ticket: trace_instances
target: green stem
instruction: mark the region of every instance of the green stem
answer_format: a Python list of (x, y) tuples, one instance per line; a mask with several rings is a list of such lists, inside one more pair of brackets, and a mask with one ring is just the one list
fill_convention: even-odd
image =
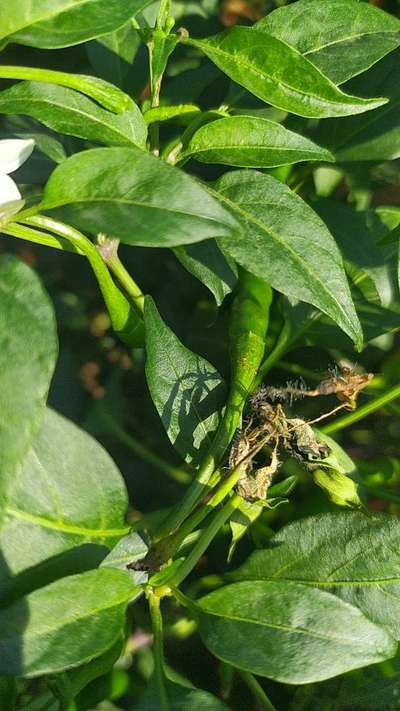
[(216, 512), (209, 525), (202, 533), (199, 539), (188, 556), (179, 568), (174, 577), (172, 583), (175, 588), (191, 573), (206, 550), (221, 528), (240, 504), (244, 500), (238, 495), (233, 495), (221, 510)]
[(160, 702), (160, 711), (169, 711), (169, 706), (165, 681), (164, 665), (163, 642), (163, 624), (160, 606), (162, 600), (156, 595), (150, 593), (148, 597), (154, 638), (154, 651), (155, 673), (159, 692)]
[(143, 345), (143, 324), (126, 298), (114, 283), (106, 265), (94, 244), (80, 232), (69, 226), (48, 217), (37, 215), (25, 219), (24, 221), (27, 225), (50, 231), (63, 238), (86, 256), (93, 270), (109, 312), (113, 328), (122, 340), (132, 347)]
[(249, 688), (259, 703), (262, 709), (266, 711), (277, 711), (275, 707), (269, 699), (261, 686), (254, 676), (250, 673), (239, 669), (239, 674), (245, 683)]
[(224, 456), (238, 428), (246, 402), (265, 350), (265, 339), (269, 321), (269, 314), (272, 298), (272, 290), (266, 282), (241, 269), (240, 273), (238, 293), (233, 303), (230, 327), (230, 344), (232, 379), (228, 400), (222, 420), (210, 449), (201, 465), (195, 480), (184, 497), (176, 506), (157, 532), (156, 542), (177, 530), (195, 507), (210, 489), (210, 480)]
[(320, 430), (325, 434), (330, 435), (343, 429), (361, 420), (375, 412), (396, 399), (400, 397), (400, 385), (397, 385), (386, 392), (362, 406), (355, 411), (348, 414), (325, 426)]
[[(183, 522), (177, 533), (177, 539), (182, 542), (193, 530), (197, 528), (200, 524), (216, 507), (220, 505), (223, 501), (232, 491), (243, 473), (243, 466), (239, 466), (233, 470), (226, 479), (224, 479), (209, 501), (195, 512)], [(216, 472), (214, 474), (219, 476), (218, 481), (220, 477), (220, 472)], [(214, 477), (217, 481), (217, 476)]]
[(152, 451), (150, 450), (132, 436), (123, 430), (112, 416), (112, 415), (102, 408), (100, 418), (106, 423), (108, 431), (118, 439), (123, 444), (140, 457), (147, 462), (164, 473), (172, 479), (180, 484), (184, 484), (189, 482), (191, 478), (190, 474), (182, 469), (170, 465)]
[(156, 24), (157, 29), (164, 30), (165, 24), (169, 14), (170, 6), (170, 0), (161, 0), (159, 8), (157, 17)]
[(121, 113), (127, 109), (132, 105), (132, 101), (128, 95), (113, 85), (98, 78), (82, 75), (68, 73), (39, 68), (7, 65), (0, 65), (0, 79), (9, 79), (38, 81), (70, 88), (80, 92), (90, 97), (107, 109), (116, 113)]
[(118, 250), (119, 240), (100, 234), (97, 236), (98, 250), (107, 265), (117, 278), (123, 288), (131, 298), (138, 312), (143, 316), (144, 312), (144, 302), (145, 298), (140, 288), (136, 283), (118, 256)]

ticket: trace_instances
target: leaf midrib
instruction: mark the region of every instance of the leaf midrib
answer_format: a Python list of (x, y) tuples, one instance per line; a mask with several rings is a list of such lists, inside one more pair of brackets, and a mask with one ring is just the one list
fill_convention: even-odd
[(208, 608), (201, 606), (202, 612), (228, 622), (232, 621), (237, 622), (241, 622), (247, 624), (259, 625), (265, 627), (287, 632), (294, 634), (301, 634), (330, 642), (330, 643), (335, 642), (342, 643), (345, 645), (353, 645), (357, 643), (361, 643), (366, 644), (362, 640), (354, 639), (348, 639), (340, 637), (324, 635), (315, 631), (300, 627), (293, 627), (280, 623), (274, 623), (264, 620), (249, 618), (244, 618), (233, 614), (225, 615), (220, 614)]
[(40, 527), (64, 532), (73, 535), (78, 535), (92, 538), (97, 537), (102, 538), (123, 536), (131, 532), (129, 527), (122, 528), (94, 529), (87, 528), (70, 524), (64, 521), (57, 522), (38, 515), (33, 514), (11, 507), (5, 507), (5, 513), (13, 518), (31, 523)]
[[(211, 51), (228, 58), (231, 62), (235, 62), (255, 75), (271, 82), (273, 81), (291, 92), (299, 94), (299, 96), (312, 97), (320, 105), (325, 102), (337, 106), (364, 106), (372, 102), (371, 100), (361, 99), (358, 97), (352, 97), (341, 92), (335, 84), (324, 75), (320, 71), (310, 60), (307, 60), (311, 65), (321, 76), (329, 84), (343, 96), (345, 100), (341, 103), (337, 100), (330, 99), (302, 91), (297, 87), (290, 86), (280, 79), (273, 78), (265, 72), (255, 69), (254, 65), (247, 62), (238, 54), (235, 57), (230, 53), (214, 45), (208, 45), (203, 41), (196, 41), (196, 45), (211, 47)], [(298, 51), (280, 39), (279, 41), (284, 45), (295, 51), (298, 55), (304, 59), (304, 56)], [(345, 101), (350, 98), (353, 101)], [(279, 106), (274, 103), (279, 108), (284, 108)]]
[(216, 193), (226, 202), (231, 206), (232, 210), (235, 210), (242, 214), (245, 219), (253, 223), (269, 236), (273, 238), (278, 244), (282, 245), (284, 249), (292, 255), (306, 273), (312, 278), (320, 284), (323, 292), (328, 298), (328, 302), (336, 304), (344, 319), (344, 322), (349, 325), (352, 333), (356, 335), (353, 325), (349, 322), (346, 311), (336, 299), (326, 289), (323, 281), (310, 268), (309, 264), (301, 258), (301, 257), (276, 231), (267, 229), (266, 225), (253, 215), (242, 209), (239, 203), (234, 202), (221, 193)]
[(166, 206), (161, 206), (137, 200), (114, 197), (107, 197), (103, 196), (99, 197), (92, 196), (80, 199), (75, 199), (70, 202), (46, 202), (46, 197), (44, 196), (43, 204), (39, 206), (42, 209), (54, 209), (59, 207), (91, 202), (100, 203), (118, 203), (141, 207), (155, 211), (156, 210), (169, 213), (193, 217), (197, 219), (215, 223), (227, 228), (233, 232), (233, 226), (215, 217), (192, 212), (192, 211), (175, 208), (172, 209)]
[[(76, 107), (77, 106), (64, 105), (54, 100), (32, 97), (25, 99), (18, 97), (15, 99), (6, 99), (6, 102), (10, 101), (15, 104), (20, 103), (26, 104), (28, 102), (32, 103), (49, 105), (51, 107), (55, 107), (63, 111), (74, 113), (82, 117), (86, 120), (99, 125), (103, 130), (105, 128), (119, 137), (121, 137), (136, 147), (138, 146), (131, 138), (128, 134), (123, 133), (119, 126), (116, 126), (100, 119), (93, 114), (88, 113)], [(2, 101), (1, 93), (0, 95), (0, 113), (2, 113), (1, 105)], [(41, 119), (37, 119), (43, 123), (45, 122)], [(13, 110), (11, 113), (15, 113)]]
[[(304, 56), (315, 54), (329, 47), (343, 43), (354, 39), (358, 39), (369, 35), (382, 34), (391, 34), (395, 35), (400, 32), (400, 24), (398, 29), (385, 30), (381, 29), (372, 31), (359, 33), (335, 40), (306, 51), (304, 53), (300, 53)], [(400, 44), (400, 37), (399, 42)]]

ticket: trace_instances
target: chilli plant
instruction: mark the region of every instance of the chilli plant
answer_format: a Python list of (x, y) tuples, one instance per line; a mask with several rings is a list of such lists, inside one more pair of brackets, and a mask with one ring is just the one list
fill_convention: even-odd
[(396, 657), (400, 628), (399, 424), (400, 371), (395, 333), (400, 327), (398, 251), (400, 211), (400, 2), (351, 0), (239, 0), (10, 0), (0, 3), (0, 623), (0, 707), (6, 711), (167, 710), (387, 711), (400, 708), (400, 669)]

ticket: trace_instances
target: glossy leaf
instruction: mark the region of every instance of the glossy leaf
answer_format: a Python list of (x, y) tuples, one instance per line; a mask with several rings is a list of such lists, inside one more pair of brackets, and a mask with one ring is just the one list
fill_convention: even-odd
[(201, 613), (199, 630), (204, 643), (213, 654), (224, 661), (245, 670), (288, 684), (305, 684), (323, 680), (394, 656), (397, 648), (395, 641), (385, 630), (371, 622), (356, 608), (324, 591), (295, 583), (288, 585), (284, 582), (256, 580), (240, 582), (220, 588), (200, 600)]
[(8, 41), (41, 48), (54, 49), (75, 45), (116, 30), (121, 27), (133, 16), (151, 2), (151, 0), (127, 0), (123, 3), (118, 0), (50, 0), (20, 0), (17, 4), (9, 3), (0, 7), (0, 39), (7, 37)]
[(174, 249), (174, 253), (177, 258), (184, 267), (207, 287), (213, 295), (218, 305), (222, 303), (227, 294), (231, 292), (235, 285), (237, 280), (237, 270), (234, 261), (224, 255), (214, 240), (208, 240), (198, 244), (179, 247)]
[(57, 354), (57, 341), (56, 326), (52, 306), (37, 276), (24, 264), (15, 258), (3, 255), (0, 259), (0, 455), (0, 473), (1, 489), (3, 494), (8, 481), (13, 479), (29, 448), (40, 425)]
[(233, 27), (225, 32), (203, 40), (186, 40), (199, 49), (215, 63), (225, 74), (259, 98), (275, 107), (303, 116), (313, 118), (335, 117), (361, 113), (376, 108), (387, 101), (383, 99), (363, 99), (343, 93), (308, 60), (295, 49), (271, 35), (247, 27)]
[(237, 580), (284, 580), (328, 589), (361, 609), (364, 614), (378, 624), (385, 625), (393, 636), (400, 639), (400, 564), (397, 552), (400, 538), (400, 523), (397, 517), (386, 514), (366, 515), (360, 512), (330, 513), (296, 521), (286, 526), (272, 538), (268, 548), (253, 553), (250, 557), (233, 575)]
[(40, 429), (18, 475), (9, 488), (8, 497), (0, 530), (0, 546), (2, 554), (0, 568), (0, 591), (7, 591), (10, 586), (11, 578), (71, 549), (89, 544), (111, 547), (129, 531), (124, 522), (127, 505), (127, 495), (123, 480), (116, 466), (101, 445), (73, 424), (51, 410), (47, 409)]
[(393, 16), (369, 4), (352, 0), (331, 0), (324, 2), (317, 0), (300, 0), (290, 6), (279, 8), (257, 23), (254, 27), (260, 31), (264, 31), (295, 48), (308, 59), (336, 84), (340, 84), (369, 68), (400, 44), (400, 21)]
[(272, 167), (305, 161), (330, 161), (334, 160), (330, 152), (318, 146), (306, 138), (289, 130), (278, 124), (267, 119), (243, 116), (238, 116), (221, 119), (202, 126), (194, 135), (182, 154), (182, 158), (192, 156), (203, 163), (220, 163), (228, 165), (243, 167)]
[(112, 114), (78, 92), (64, 87), (38, 82), (21, 82), (0, 93), (0, 114), (23, 114), (31, 117), (39, 121), (48, 127), (62, 134), (70, 135), (96, 142), (114, 146), (132, 145), (145, 146), (147, 134), (147, 129), (140, 111), (132, 101), (132, 108), (119, 115)]
[(400, 125), (399, 121), (400, 99), (400, 89), (398, 79), (400, 68), (400, 56), (396, 51), (367, 73), (352, 83), (353, 90), (368, 93), (379, 87), (379, 91), (389, 99), (389, 103), (365, 117), (349, 117), (339, 121), (327, 121), (323, 123), (315, 135), (317, 140), (328, 146), (339, 161), (354, 161), (393, 160), (400, 157)]
[(161, 318), (153, 301), (148, 296), (145, 307), (146, 347), (147, 356), (146, 367), (146, 377), (152, 399), (171, 442), (181, 455), (188, 461), (198, 461), (204, 451), (210, 444), (211, 438), (219, 423), (219, 416), (225, 400), (225, 387), (220, 375), (215, 368), (202, 357), (192, 352), (181, 343), (177, 337), (165, 324)]
[(136, 148), (99, 148), (76, 154), (55, 169), (45, 188), (41, 210), (47, 211), (63, 207), (60, 213), (66, 221), (79, 228), (93, 233), (104, 232), (115, 236), (125, 243), (146, 246), (172, 246), (197, 242), (212, 237), (229, 236), (239, 229), (235, 219), (195, 180), (181, 171)]
[(249, 271), (266, 280), (274, 288), (289, 296), (311, 303), (327, 314), (360, 346), (362, 339), (361, 330), (351, 297), (344, 271), (340, 253), (328, 229), (312, 209), (286, 186), (273, 178), (254, 171), (238, 171), (224, 175), (216, 185), (216, 190), (222, 201), (243, 224), (243, 232), (234, 240), (221, 240), (222, 247), (239, 263)]
[(114, 569), (102, 568), (62, 579), (34, 592), (0, 612), (0, 673), (19, 676), (34, 676), (58, 672), (84, 663), (106, 652), (123, 633), (127, 603), (135, 592), (128, 573)]

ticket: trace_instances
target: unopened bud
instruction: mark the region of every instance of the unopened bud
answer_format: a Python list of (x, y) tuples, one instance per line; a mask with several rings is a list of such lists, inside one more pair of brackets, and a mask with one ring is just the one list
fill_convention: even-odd
[(340, 506), (351, 507), (361, 507), (361, 502), (358, 494), (356, 481), (336, 470), (330, 469), (318, 469), (313, 472), (314, 480), (316, 484), (326, 491), (332, 502)]

